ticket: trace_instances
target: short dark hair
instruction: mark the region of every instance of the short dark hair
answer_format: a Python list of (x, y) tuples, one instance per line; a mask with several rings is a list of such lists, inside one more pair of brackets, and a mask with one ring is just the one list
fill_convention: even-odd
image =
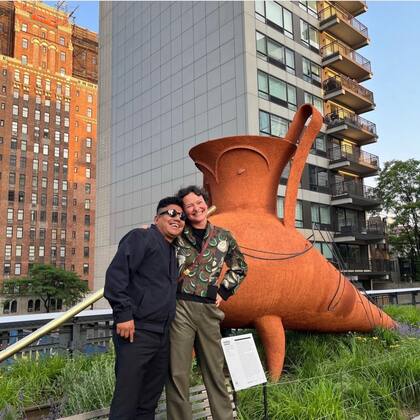
[(182, 200), (176, 196), (169, 196), (160, 200), (157, 206), (156, 210), (156, 214), (158, 214), (160, 209), (164, 208), (170, 205), (176, 205), (182, 208)]
[(180, 189), (176, 195), (181, 201), (182, 203), (182, 199), (187, 195), (191, 193), (193, 193), (197, 195), (198, 196), (202, 196), (204, 200), (208, 205), (209, 201), (209, 195), (205, 189), (197, 186), (195, 185), (190, 185), (190, 186)]

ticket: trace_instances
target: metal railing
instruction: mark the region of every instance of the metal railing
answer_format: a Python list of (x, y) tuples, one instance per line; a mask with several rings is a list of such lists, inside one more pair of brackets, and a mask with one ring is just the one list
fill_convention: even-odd
[(355, 63), (363, 68), (370, 73), (371, 71), (371, 65), (370, 61), (354, 50), (339, 41), (336, 40), (326, 45), (321, 48), (321, 55), (323, 59), (325, 59), (333, 55), (338, 54), (342, 55), (346, 57)]
[(327, 94), (343, 88), (348, 90), (364, 98), (373, 104), (374, 100), (373, 93), (349, 77), (344, 75), (337, 76), (332, 76), (327, 79), (323, 81), (323, 89), (325, 94)]
[(376, 126), (374, 123), (367, 120), (338, 106), (334, 106), (333, 111), (325, 115), (325, 122), (329, 128), (331, 128), (344, 123), (348, 123), (358, 128), (369, 132), (374, 135), (376, 135)]
[(355, 271), (378, 272), (395, 272), (395, 265), (394, 261), (381, 259), (371, 259), (367, 260), (344, 260), (344, 271), (348, 270)]
[(330, 5), (318, 12), (318, 17), (321, 22), (331, 17), (336, 16), (344, 21), (365, 37), (368, 37), (368, 28), (353, 16), (346, 11), (337, 6)]
[(339, 235), (353, 235), (357, 234), (366, 235), (385, 236), (385, 225), (382, 223), (370, 223), (366, 225), (359, 223), (349, 223), (338, 227)]
[(373, 187), (371, 187), (364, 185), (360, 182), (354, 181), (342, 181), (331, 185), (331, 190), (332, 196), (338, 196), (348, 194), (369, 199), (377, 200), (378, 198)]
[(360, 149), (361, 148), (355, 148), (350, 152), (343, 150), (341, 146), (337, 145), (329, 148), (329, 158), (333, 161), (338, 161), (344, 159), (346, 159), (352, 162), (358, 163), (364, 165), (368, 165), (373, 167), (379, 170), (379, 157), (375, 155)]

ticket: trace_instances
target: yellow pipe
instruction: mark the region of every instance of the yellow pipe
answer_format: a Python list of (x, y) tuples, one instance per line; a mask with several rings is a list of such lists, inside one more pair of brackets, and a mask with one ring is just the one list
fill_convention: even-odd
[[(43, 326), (0, 352), (0, 363), (23, 349), (35, 341), (59, 327), (67, 321), (75, 316), (83, 310), (90, 306), (104, 296), (104, 289), (102, 288), (97, 291), (56, 318), (52, 320)], [(208, 216), (212, 215), (216, 210), (216, 206), (211, 206), (208, 210)]]

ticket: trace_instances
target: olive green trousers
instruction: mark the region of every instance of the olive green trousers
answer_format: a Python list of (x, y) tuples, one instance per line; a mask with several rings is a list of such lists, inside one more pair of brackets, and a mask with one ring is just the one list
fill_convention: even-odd
[(232, 406), (225, 383), (225, 378), (223, 370), (224, 364), (224, 357), (221, 345), (220, 323), (224, 318), (224, 313), (213, 304), (206, 304), (192, 301), (178, 300), (175, 319), (172, 323), (170, 333), (170, 369), (168, 381), (166, 385), (167, 415), (168, 420), (192, 420), (192, 411), (189, 399), (190, 376), (192, 361), (192, 351), (194, 346), (196, 352), (196, 356), (202, 373), (205, 386), (207, 390), (213, 420), (233, 420)]

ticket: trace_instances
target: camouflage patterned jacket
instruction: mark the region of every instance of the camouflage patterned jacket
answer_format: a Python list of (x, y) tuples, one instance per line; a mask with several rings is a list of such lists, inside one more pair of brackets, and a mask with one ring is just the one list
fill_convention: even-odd
[[(247, 266), (244, 257), (231, 233), (224, 229), (208, 223), (203, 241), (203, 246), (208, 242), (207, 248), (201, 256), (196, 247), (196, 240), (190, 226), (186, 225), (182, 235), (177, 238), (174, 243), (176, 247), (178, 263), (180, 272), (178, 295), (191, 295), (212, 300), (216, 298), (217, 292), (225, 300), (231, 296), (245, 277), (247, 270)], [(224, 262), (227, 266), (227, 270), (219, 286), (218, 281)]]

